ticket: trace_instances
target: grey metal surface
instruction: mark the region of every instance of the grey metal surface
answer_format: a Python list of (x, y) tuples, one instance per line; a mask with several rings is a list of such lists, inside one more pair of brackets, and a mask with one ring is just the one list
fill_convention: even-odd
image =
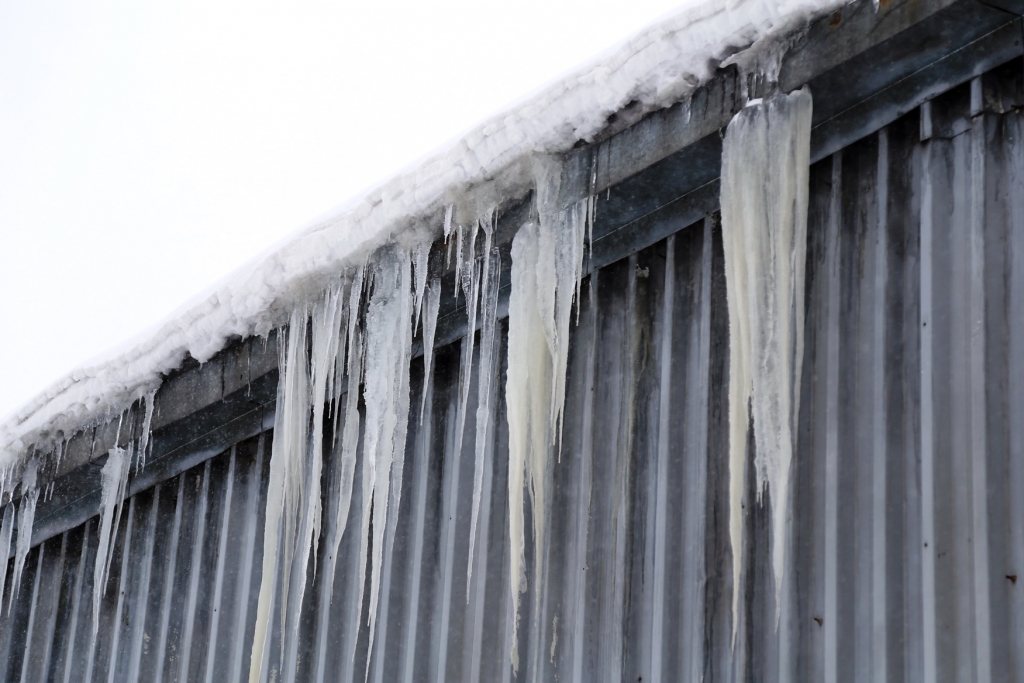
[[(457, 398), (458, 349), (440, 349), (426, 420), (412, 425), (394, 553), (387, 559), (375, 650), (368, 663), (366, 621), (352, 603), (358, 588), (356, 534), (346, 534), (333, 573), (323, 543), (304, 609), (296, 680), (419, 680), (837, 680), (1020, 680), (1023, 648), (1024, 486), (1024, 365), (1024, 115), (1005, 105), (1018, 97), (1022, 69), (1015, 63), (990, 74), (977, 85), (966, 84), (931, 102), (927, 117), (914, 113), (812, 167), (806, 344), (798, 452), (795, 459), (792, 542), (781, 618), (776, 632), (767, 525), (769, 500), (747, 491), (747, 560), (735, 650), (732, 637), (724, 430), (728, 337), (721, 244), (714, 216), (593, 274), (586, 282), (571, 352), (563, 452), (551, 465), (550, 519), (542, 578), (529, 573), (521, 610), (519, 675), (509, 671), (509, 599), (504, 406), (489, 453), (479, 562), (467, 587), (473, 443), (452, 444)], [(10, 612), (0, 623), (7, 681), (84, 680), (92, 658), (92, 680), (240, 680), (247, 668), (259, 568), (263, 479), (258, 477), (257, 438), (130, 498), (118, 536), (95, 649), (89, 643), (96, 521), (47, 540), (31, 553)], [(278, 635), (273, 635), (269, 663), (279, 673)], [(423, 387), (419, 361), (413, 367), (414, 395)], [(359, 524), (358, 485), (348, 528)]]
[[(453, 444), (459, 360), (458, 341), (438, 349), (426, 420), (411, 424), (393, 554), (386, 558), (374, 653), (368, 657), (365, 605), (354, 605), (359, 586), (357, 534), (347, 533), (335, 559), (322, 544), (305, 594), (294, 680), (313, 681), (603, 681), (1015, 681), (1024, 679), (1024, 118), (1024, 69), (1018, 59), (965, 84), (973, 62), (943, 84), (948, 90), (914, 110), (886, 109), (885, 125), (812, 166), (807, 275), (807, 321), (799, 439), (793, 472), (792, 527), (781, 611), (777, 623), (768, 544), (769, 498), (746, 491), (745, 563), (735, 641), (731, 614), (732, 564), (727, 532), (726, 409), (728, 335), (715, 180), (637, 214), (600, 234), (608, 248), (585, 283), (570, 353), (564, 449), (552, 463), (543, 577), (533, 575), (533, 544), (527, 542), (527, 589), (520, 608), (519, 672), (510, 672), (506, 427), (500, 399), (484, 482), (485, 499), (472, 582), (466, 585), (474, 440)], [(31, 550), (19, 586), (8, 576), (0, 621), (0, 681), (245, 681), (262, 557), (262, 521), (276, 373), (266, 362), (255, 382), (220, 383), (198, 414), (162, 423), (150, 474), (134, 483), (119, 527), (95, 643), (91, 642), (97, 519), (52, 516), (66, 526)], [(279, 618), (273, 625), (268, 680), (282, 681)], [(413, 404), (423, 388), (422, 361), (413, 360)], [(77, 499), (70, 488), (56, 512), (96, 490), (87, 480)], [(358, 528), (361, 491), (356, 484), (348, 529)], [(658, 171), (646, 178), (670, 187), (675, 175)], [(332, 482), (337, 458), (329, 458), (324, 482)], [(452, 322), (445, 341), (457, 339), (458, 322)], [(465, 434), (473, 434), (475, 411), (470, 410)], [(325, 484), (327, 511), (336, 498)]]

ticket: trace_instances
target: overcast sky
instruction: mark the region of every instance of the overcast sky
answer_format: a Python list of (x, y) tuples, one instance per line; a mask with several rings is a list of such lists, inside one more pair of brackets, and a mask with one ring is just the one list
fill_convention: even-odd
[(678, 6), (683, 0), (466, 2), (282, 3), (191, 1), (0, 0), (0, 419), (77, 366), (159, 322), (184, 302), (295, 229), (407, 166), (481, 121), (599, 54)]

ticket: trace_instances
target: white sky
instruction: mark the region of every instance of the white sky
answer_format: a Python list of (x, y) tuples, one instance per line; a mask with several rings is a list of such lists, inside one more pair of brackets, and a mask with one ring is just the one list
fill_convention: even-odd
[(284, 3), (192, 1), (0, 0), (0, 419), (78, 365), (154, 325), (184, 302), (293, 230), (412, 163), (494, 113), (590, 59), (677, 7), (683, 0), (521, 0), (512, 2)]

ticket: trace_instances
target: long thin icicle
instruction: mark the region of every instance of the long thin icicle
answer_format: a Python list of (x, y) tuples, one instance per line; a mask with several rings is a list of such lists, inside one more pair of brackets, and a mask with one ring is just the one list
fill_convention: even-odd
[(558, 206), (561, 183), (561, 166), (557, 161), (547, 157), (539, 157), (536, 162), (537, 203), (539, 216), (538, 249), (534, 275), (542, 324), (553, 363), (553, 370), (550, 377), (549, 406), (552, 435), (560, 450), (570, 327), (573, 302), (579, 295), (586, 235), (589, 223), (593, 216), (594, 198), (589, 196), (564, 209)]
[[(332, 533), (328, 541), (331, 553), (332, 563), (336, 563), (338, 551), (347, 526), (353, 492), (354, 478), (360, 431), (360, 417), (358, 409), (360, 384), (362, 376), (363, 350), (363, 335), (357, 324), (364, 270), (360, 269), (350, 294), (348, 337), (347, 389), (345, 407), (344, 432), (340, 441), (340, 449), (334, 451), (340, 459), (340, 466), (336, 467), (338, 499)], [(327, 577), (328, 592), (333, 592), (333, 572), (331, 577)]]
[(470, 595), (477, 526), (480, 513), (484, 475), (485, 457), (490, 425), (490, 408), (492, 400), (492, 381), (495, 368), (495, 354), (497, 306), (500, 277), (500, 257), (497, 249), (492, 249), (492, 227), (488, 224), (485, 229), (485, 255), (481, 280), (482, 306), (481, 340), (478, 378), (478, 397), (476, 419), (474, 481), (467, 580), (467, 603)]
[[(456, 237), (456, 258), (455, 281), (455, 288), (454, 295), (457, 304), (460, 285), (462, 281), (463, 255), (463, 228), (460, 224), (455, 227)], [(475, 227), (474, 234), (475, 236)]]
[(5, 507), (2, 525), (0, 528), (0, 555), (3, 559), (4, 565), (4, 570), (0, 572), (0, 608), (2, 608), (2, 600), (5, 588), (6, 574), (6, 564), (10, 555), (10, 549), (13, 532), (14, 522), (14, 505), (11, 503)]
[[(372, 510), (373, 552), (370, 583), (368, 663), (372, 652), (383, 561), (386, 522), (389, 511), (389, 497), (394, 496), (391, 514), (397, 514), (404, 462), (405, 440), (409, 410), (409, 363), (411, 354), (413, 298), (409, 252), (395, 248), (382, 253), (374, 269), (373, 292), (369, 301), (365, 327), (366, 331), (364, 399), (366, 424), (363, 453), (364, 472), (369, 469), (368, 486), (364, 491), (364, 513), (368, 519)], [(364, 518), (364, 529), (369, 520)]]
[[(294, 680), (299, 640), (297, 636), (310, 554), (316, 557), (321, 526), (321, 479), (323, 464), (323, 429), (325, 405), (332, 397), (328, 388), (329, 380), (333, 379), (339, 347), (339, 328), (344, 306), (341, 282), (328, 287), (314, 306), (312, 312), (312, 357), (309, 366), (312, 409), (308, 462), (304, 463), (304, 451), (286, 454), (301, 461), (292, 465), (304, 480), (298, 504), (303, 511), (293, 552), (295, 556), (290, 589), (284, 582), (279, 590), (287, 590), (287, 620), (284, 624), (288, 645), (284, 670), (285, 680)], [(301, 340), (302, 349), (295, 349), (296, 356), (305, 352), (305, 335)], [(295, 413), (295, 419), (302, 419), (301, 413)]]
[(721, 200), (730, 330), (729, 447), (730, 536), (733, 552), (733, 638), (736, 634), (743, 541), (742, 499), (744, 487), (748, 422), (748, 404), (752, 410), (758, 498), (766, 490), (770, 491), (772, 512), (772, 556), (778, 625), (789, 500), (789, 480), (796, 428), (803, 349), (805, 264), (812, 101), (809, 92), (801, 90), (788, 95), (777, 95), (741, 110), (730, 123), (724, 140)]
[[(353, 375), (353, 356), (358, 353), (354, 345), (355, 334), (358, 329), (359, 318), (361, 307), (365, 268), (361, 264), (357, 269), (349, 288), (349, 299), (346, 318), (347, 332), (345, 336), (347, 340), (347, 353), (343, 359), (340, 351), (336, 360), (335, 373), (335, 391), (340, 391), (342, 377), (346, 378), (350, 389)], [(340, 410), (336, 410), (334, 414), (334, 422), (333, 437), (336, 443), (339, 433), (339, 420)], [(355, 387), (358, 387), (361, 381), (361, 373), (355, 373)], [(362, 360), (361, 349), (360, 345), (358, 352), (360, 367)]]
[[(114, 514), (112, 524), (107, 532), (116, 534), (118, 529), (126, 495), (129, 476), (131, 471), (131, 464), (136, 453), (135, 442), (130, 440), (125, 449), (119, 448), (121, 428), (126, 415), (130, 417), (129, 431), (134, 434), (135, 416), (130, 410), (121, 416), (115, 440), (115, 449), (124, 451), (119, 460), (119, 466), (120, 479), (117, 483), (116, 490), (112, 498), (107, 498), (105, 489), (101, 505), (114, 505)], [(101, 593), (105, 593), (106, 587), (106, 578), (109, 574), (109, 570), (113, 557), (114, 547), (111, 542), (106, 549), (105, 563), (102, 574), (104, 581), (101, 587)], [(142, 439), (148, 443), (148, 424)]]
[(34, 524), (35, 510), (39, 495), (39, 490), (37, 486), (37, 479), (39, 463), (37, 459), (32, 459), (27, 466), (21, 480), (22, 494), (18, 509), (18, 532), (14, 567), (12, 577), (11, 598), (8, 604), (8, 614), (15, 597), (20, 589), (20, 579), (28, 553), (31, 547), (31, 537)]
[(455, 440), (455, 447), (461, 449), (463, 441), (473, 366), (473, 359), (476, 330), (476, 317), (478, 304), (480, 279), (476, 265), (475, 248), (478, 225), (474, 225), (470, 233), (468, 253), (461, 274), (461, 286), (466, 298), (467, 320), (467, 332), (461, 343), (461, 352), (459, 382), (459, 399)]
[(94, 566), (92, 638), (95, 639), (99, 626), (99, 611), (101, 599), (105, 591), (111, 553), (111, 534), (116, 531), (115, 518), (115, 508), (119, 508), (124, 498), (125, 484), (130, 467), (131, 455), (129, 450), (115, 446), (109, 451), (107, 461), (101, 471), (101, 492), (99, 542)]
[(422, 424), (427, 397), (427, 389), (431, 373), (435, 335), (439, 309), (441, 289), (441, 282), (439, 278), (434, 278), (427, 289), (425, 297), (426, 301), (426, 317), (424, 321), (423, 346), (424, 356), (424, 388), (421, 398), (420, 423)]
[(416, 252), (415, 267), (415, 283), (416, 287), (415, 302), (415, 319), (413, 331), (414, 336), (417, 332), (421, 316), (423, 299), (427, 283), (428, 263), (431, 243), (425, 239), (417, 248)]
[[(340, 543), (349, 514), (353, 489), (355, 467), (359, 442), (360, 426), (360, 418), (358, 407), (364, 355), (363, 334), (357, 324), (363, 278), (363, 272), (361, 268), (350, 294), (348, 341), (349, 350), (347, 370), (348, 391), (346, 397), (345, 422), (342, 444), (341, 493), (340, 505), (338, 509), (337, 526), (339, 533), (336, 543)], [(336, 556), (338, 546), (334, 545), (334, 551)]]
[[(263, 567), (250, 665), (249, 683), (259, 683), (275, 598), (281, 610), (282, 630), (285, 626), (291, 573), (296, 545), (299, 506), (306, 483), (304, 463), (310, 423), (310, 395), (306, 353), (307, 310), (301, 306), (292, 312), (287, 337), (284, 330), (278, 330), (279, 380), (265, 519)], [(275, 596), (275, 587), (280, 579), (281, 591)]]
[(155, 402), (156, 389), (144, 396), (145, 404), (145, 412), (142, 430), (137, 450), (136, 469), (136, 473), (145, 467), (151, 435), (151, 428)]
[[(334, 397), (328, 388), (329, 380), (333, 378), (340, 345), (339, 329), (344, 312), (344, 296), (339, 282), (328, 288), (313, 310), (311, 375), (313, 410), (311, 447), (312, 451), (309, 476), (310, 488), (306, 501), (313, 557), (317, 555), (321, 524), (320, 483), (323, 464), (323, 428), (325, 404)], [(303, 569), (308, 562), (310, 548), (307, 542), (303, 548), (304, 559), (299, 569)], [(298, 600), (301, 605), (301, 593)]]

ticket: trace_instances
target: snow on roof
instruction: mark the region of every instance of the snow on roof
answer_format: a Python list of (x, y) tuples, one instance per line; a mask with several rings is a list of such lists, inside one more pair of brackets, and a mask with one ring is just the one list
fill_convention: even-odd
[(778, 43), (812, 19), (847, 4), (848, 0), (702, 0), (644, 30), (572, 74), (512, 108), (497, 115), (452, 144), (344, 206), (335, 215), (299, 231), (168, 318), (164, 323), (96, 362), (80, 367), (0, 422), (0, 467), (8, 468), (22, 461), (33, 447), (44, 452), (56, 440), (109, 419), (158, 386), (164, 374), (177, 369), (188, 354), (203, 363), (234, 338), (262, 334), (283, 321), (292, 305), (320, 289), (329, 275), (340, 273), (388, 241), (433, 238), (442, 230), (438, 218), (446, 204), (484, 201), (520, 196), (533, 185), (526, 164), (532, 155), (566, 152), (580, 140), (591, 141), (606, 127), (609, 116), (628, 105), (648, 113), (686, 99), (693, 90), (710, 80), (721, 63), (740, 52), (753, 53)]

